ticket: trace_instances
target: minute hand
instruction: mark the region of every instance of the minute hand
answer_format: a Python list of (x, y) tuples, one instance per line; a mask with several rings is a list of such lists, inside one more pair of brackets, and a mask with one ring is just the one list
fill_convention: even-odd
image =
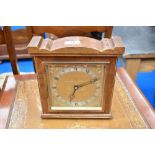
[(99, 80), (100, 79), (97, 78), (93, 79), (87, 82), (77, 85), (78, 88), (91, 84)]

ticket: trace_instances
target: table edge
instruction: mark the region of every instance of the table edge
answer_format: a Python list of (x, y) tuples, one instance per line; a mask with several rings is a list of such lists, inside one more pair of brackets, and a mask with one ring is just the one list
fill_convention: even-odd
[(139, 53), (131, 53), (125, 52), (125, 55), (124, 53), (123, 58), (128, 59), (146, 59), (149, 58), (147, 59), (151, 58), (149, 59), (155, 58), (155, 53), (151, 52)]
[(138, 87), (134, 81), (133, 81), (124, 68), (120, 68), (116, 70), (118, 71), (117, 72), (119, 76), (124, 84), (126, 88), (130, 94), (130, 95), (134, 101), (135, 104), (137, 108), (147, 122), (148, 124), (151, 128), (155, 128), (155, 113), (153, 108), (150, 104), (149, 102)]

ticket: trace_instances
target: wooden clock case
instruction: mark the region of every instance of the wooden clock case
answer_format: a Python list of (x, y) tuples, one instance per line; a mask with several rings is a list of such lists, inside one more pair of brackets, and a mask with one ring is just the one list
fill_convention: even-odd
[[(77, 36), (71, 37), (66, 37), (54, 40), (48, 38), (44, 39), (39, 36), (34, 36), (28, 45), (28, 49), (29, 53), (33, 56), (35, 63), (36, 70), (39, 88), (41, 102), (42, 108), (42, 112), (41, 117), (44, 118), (112, 118), (111, 109), (111, 101), (112, 99), (115, 80), (116, 70), (116, 63), (118, 56), (122, 55), (125, 49), (123, 45), (120, 37), (112, 37), (111, 39), (103, 38), (102, 40), (98, 40), (86, 37), (81, 37)], [(49, 111), (48, 106), (48, 83), (46, 69), (46, 64), (50, 62), (50, 63), (59, 62), (74, 62), (75, 64), (79, 62), (90, 63), (96, 63), (101, 62), (106, 64), (106, 74), (103, 92), (104, 96), (103, 103), (104, 107), (101, 111), (77, 110), (57, 110)]]

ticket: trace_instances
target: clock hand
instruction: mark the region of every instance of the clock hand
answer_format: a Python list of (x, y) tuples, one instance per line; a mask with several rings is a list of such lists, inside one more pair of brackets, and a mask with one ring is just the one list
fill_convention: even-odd
[(98, 78), (95, 78), (87, 82), (85, 82), (83, 83), (78, 85), (74, 85), (74, 90), (72, 94), (70, 96), (70, 103), (75, 96), (75, 93), (79, 88), (93, 83), (99, 80)]
[(87, 85), (94, 83), (100, 79), (97, 78), (95, 78), (87, 82), (85, 82), (76, 86), (79, 88)]
[(74, 91), (73, 92), (70, 96), (70, 101), (71, 103), (72, 99), (76, 96), (74, 95), (78, 88), (79, 88), (76, 84), (74, 87)]

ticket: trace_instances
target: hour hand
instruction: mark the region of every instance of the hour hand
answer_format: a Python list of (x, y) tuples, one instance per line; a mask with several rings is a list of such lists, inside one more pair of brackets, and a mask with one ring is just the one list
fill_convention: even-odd
[(76, 84), (74, 87), (74, 91), (73, 92), (70, 96), (70, 103), (73, 99), (74, 97), (75, 99), (75, 93), (78, 88), (79, 88)]

